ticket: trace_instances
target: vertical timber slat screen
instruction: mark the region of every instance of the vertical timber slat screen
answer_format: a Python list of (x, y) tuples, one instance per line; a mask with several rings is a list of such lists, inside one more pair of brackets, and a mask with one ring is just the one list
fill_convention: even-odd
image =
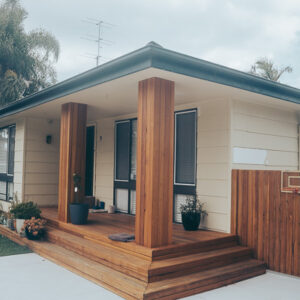
[(241, 244), (253, 248), (257, 259), (265, 261), (270, 269), (289, 274), (300, 276), (300, 252), (299, 248), (300, 238), (300, 220), (299, 216), (300, 204), (300, 194), (291, 192), (281, 192), (281, 171), (247, 170), (232, 170), (232, 195), (231, 232), (239, 236)]

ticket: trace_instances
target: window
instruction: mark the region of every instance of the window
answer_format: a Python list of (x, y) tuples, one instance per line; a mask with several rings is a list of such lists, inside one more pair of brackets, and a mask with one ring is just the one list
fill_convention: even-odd
[(117, 211), (125, 213), (135, 214), (135, 197), (136, 175), (136, 152), (137, 130), (137, 119), (129, 119), (131, 120), (118, 121), (115, 125), (115, 169), (114, 192), (114, 202), (116, 206)]
[(128, 181), (129, 167), (129, 149), (130, 141), (129, 137), (130, 131), (130, 122), (128, 121), (123, 121), (125, 122), (120, 122), (116, 123), (116, 150), (115, 154), (116, 156), (116, 160), (115, 179), (117, 180)]
[(13, 198), (13, 187), (14, 165), (15, 141), (15, 125), (7, 127), (0, 129), (0, 200), (11, 201)]
[[(174, 222), (181, 222), (180, 209), (180, 204), (184, 202), (187, 195), (195, 195), (196, 189), (196, 139), (197, 109), (182, 111), (175, 113), (175, 138), (174, 161)], [(114, 201), (117, 211), (125, 213), (135, 214), (136, 210), (136, 166), (137, 144), (137, 119), (129, 119), (115, 122), (115, 169), (114, 192)]]
[(136, 120), (132, 120), (131, 125), (131, 168), (130, 179), (132, 180), (136, 180), (136, 160), (137, 142), (137, 120), (135, 119)]
[(196, 167), (196, 111), (195, 110), (191, 111), (176, 112), (175, 116), (175, 169), (174, 167), (175, 175), (174, 173), (175, 184), (195, 185), (196, 175), (195, 177)]
[(190, 195), (195, 195), (196, 191), (196, 140), (197, 110), (194, 109), (175, 113), (175, 137), (174, 170), (174, 212), (173, 217), (175, 222), (181, 222), (180, 205), (184, 203), (187, 196)]

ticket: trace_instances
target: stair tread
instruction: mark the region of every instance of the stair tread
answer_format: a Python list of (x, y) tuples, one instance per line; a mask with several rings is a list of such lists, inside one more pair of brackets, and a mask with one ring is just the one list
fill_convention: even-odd
[(250, 255), (252, 251), (250, 248), (242, 246), (232, 246), (234, 247), (223, 248), (214, 250), (210, 250), (205, 252), (201, 252), (193, 254), (186, 255), (178, 257), (170, 258), (162, 260), (154, 261), (152, 263), (150, 267), (150, 269), (162, 268), (162, 267), (173, 266), (177, 264), (184, 264), (193, 262), (201, 260), (204, 260), (218, 256), (229, 254), (237, 254), (241, 253), (245, 255)]
[(152, 293), (159, 290), (163, 289), (167, 289), (178, 288), (179, 286), (178, 282), (180, 282), (180, 286), (185, 287), (185, 289), (187, 285), (191, 286), (197, 284), (199, 284), (202, 280), (204, 284), (204, 282), (208, 281), (237, 272), (239, 272), (243, 270), (247, 270), (251, 268), (259, 268), (257, 267), (265, 268), (265, 264), (261, 261), (254, 259), (250, 259), (248, 260), (231, 264), (229, 265), (198, 272), (196, 273), (180, 276), (180, 278), (175, 278), (167, 279), (157, 282), (149, 283), (147, 289), (147, 293)]
[(77, 243), (82, 251), (86, 251), (100, 258), (111, 262), (112, 258), (116, 263), (120, 263), (129, 267), (136, 268), (142, 271), (148, 269), (150, 262), (144, 259), (138, 257), (129, 253), (122, 252), (98, 243), (77, 236), (67, 232), (52, 228), (48, 228), (48, 234), (57, 236), (63, 239), (64, 242)]
[(64, 266), (69, 267), (78, 271), (82, 274), (87, 274), (97, 280), (115, 288), (118, 287), (119, 291), (129, 290), (131, 295), (133, 293), (138, 297), (144, 293), (146, 283), (123, 273), (96, 262), (88, 258), (82, 256), (53, 243), (44, 241), (42, 242), (34, 242), (34, 249), (42, 255), (46, 255), (49, 259), (53, 259), (59, 263), (63, 264)]

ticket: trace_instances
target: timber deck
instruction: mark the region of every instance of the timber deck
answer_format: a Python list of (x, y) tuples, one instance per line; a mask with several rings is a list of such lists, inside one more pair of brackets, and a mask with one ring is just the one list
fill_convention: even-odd
[(42, 214), (48, 221), (48, 227), (47, 240), (37, 242), (21, 238), (15, 233), (2, 226), (0, 228), (0, 233), (7, 236), (19, 243), (25, 244), (37, 253), (106, 288), (127, 299), (176, 299), (209, 290), (265, 273), (265, 263), (254, 259), (250, 248), (239, 246), (237, 236), (218, 232), (200, 230), (195, 232), (187, 232), (183, 230), (181, 225), (173, 224), (173, 243), (169, 246), (151, 249), (137, 245), (134, 241), (126, 243), (112, 241), (107, 238), (109, 234), (122, 232), (133, 233), (135, 220), (133, 216), (118, 214), (89, 214), (89, 221), (87, 225), (78, 226), (58, 221), (56, 209), (42, 209)]

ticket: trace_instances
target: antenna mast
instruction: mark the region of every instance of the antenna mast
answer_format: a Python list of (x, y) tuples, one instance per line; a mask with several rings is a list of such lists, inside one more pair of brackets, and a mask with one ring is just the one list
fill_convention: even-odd
[(87, 56), (86, 57), (92, 58), (96, 60), (96, 66), (99, 66), (100, 62), (100, 58), (102, 58), (101, 51), (102, 45), (111, 45), (113, 42), (102, 38), (102, 28), (106, 27), (108, 28), (113, 26), (115, 25), (102, 21), (104, 20), (100, 20), (89, 18), (88, 18), (85, 20), (82, 21), (85, 22), (96, 25), (98, 30), (98, 32), (97, 37), (90, 35), (88, 35), (84, 37), (81, 38), (86, 40), (93, 41), (97, 43), (97, 55), (92, 55), (90, 54)]

